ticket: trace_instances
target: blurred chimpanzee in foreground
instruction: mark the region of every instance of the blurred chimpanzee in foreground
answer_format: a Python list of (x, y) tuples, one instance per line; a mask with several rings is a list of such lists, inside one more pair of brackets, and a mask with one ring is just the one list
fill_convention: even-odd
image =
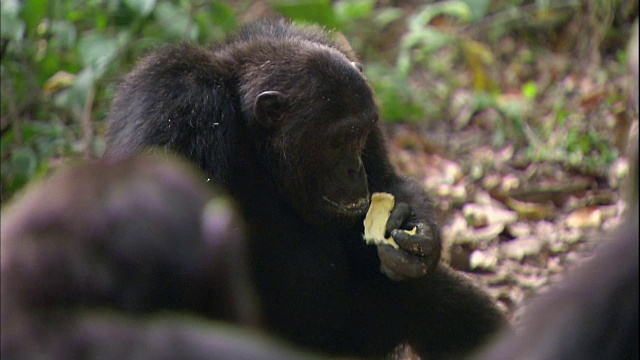
[(289, 359), (312, 358), (288, 349), (248, 330), (213, 321), (217, 319), (251, 327), (259, 321), (254, 293), (247, 280), (241, 223), (227, 197), (221, 196), (205, 184), (204, 177), (178, 161), (148, 157), (139, 157), (116, 163), (97, 163), (71, 166), (46, 181), (31, 188), (2, 214), (1, 263), (1, 357), (6, 360), (35, 358), (66, 359), (126, 359)]

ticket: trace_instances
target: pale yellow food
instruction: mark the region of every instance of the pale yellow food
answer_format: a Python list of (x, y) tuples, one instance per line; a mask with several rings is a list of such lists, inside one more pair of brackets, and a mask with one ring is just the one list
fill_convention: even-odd
[[(370, 206), (364, 221), (364, 233), (363, 238), (367, 244), (383, 245), (387, 244), (397, 249), (400, 248), (392, 237), (385, 238), (385, 231), (387, 222), (395, 205), (395, 200), (393, 195), (388, 193), (373, 193)], [(409, 231), (404, 230), (410, 234), (415, 234), (416, 230), (415, 228)]]

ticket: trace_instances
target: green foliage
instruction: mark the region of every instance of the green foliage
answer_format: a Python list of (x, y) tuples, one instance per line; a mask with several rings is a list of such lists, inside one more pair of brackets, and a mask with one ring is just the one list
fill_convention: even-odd
[(102, 127), (101, 121), (105, 115), (109, 101), (113, 94), (114, 79), (143, 53), (155, 45), (185, 40), (205, 43), (219, 40), (238, 25), (234, 11), (225, 1), (139, 0), (23, 0), (3, 0), (1, 13), (2, 63), (0, 70), (2, 77), (2, 95), (0, 106), (2, 113), (2, 170), (1, 174), (3, 198), (15, 192), (30, 179), (50, 168), (50, 158), (84, 156), (92, 157), (100, 155)]
[(271, 2), (274, 9), (291, 19), (298, 21), (316, 23), (332, 28), (338, 27), (338, 23), (330, 0), (277, 0)]
[(468, 7), (471, 12), (473, 20), (476, 21), (483, 19), (487, 13), (489, 9), (490, 1), (488, 0), (463, 0), (463, 2), (467, 4)]
[(522, 92), (525, 98), (530, 101), (534, 100), (538, 93), (538, 89), (536, 83), (532, 81), (529, 81), (523, 85)]
[[(586, 49), (597, 49), (624, 1), (589, 0), (585, 7), (574, 1), (502, 0), (449, 0), (421, 3), (407, 12), (407, 7), (383, 7), (376, 0), (268, 0), (268, 4), (285, 16), (299, 22), (312, 22), (343, 32), (363, 59), (365, 71), (378, 97), (384, 121), (425, 122), (455, 118), (455, 100), (464, 101), (465, 114), (455, 120), (454, 127), (458, 130), (472, 122), (475, 113), (493, 114), (492, 145), (501, 146), (507, 142), (523, 147), (531, 161), (562, 161), (572, 166), (601, 167), (617, 155), (605, 138), (600, 136), (585, 117), (576, 116), (576, 101), (569, 103), (562, 92), (543, 110), (539, 102), (549, 97), (549, 84), (530, 73), (540, 55), (532, 45), (526, 44), (528, 51), (506, 64), (504, 58), (512, 55), (493, 43), (512, 35), (512, 29), (525, 30), (516, 40), (516, 48), (560, 20), (565, 22), (573, 13), (586, 19)], [(104, 145), (102, 124), (118, 78), (146, 51), (161, 44), (183, 41), (209, 43), (218, 41), (238, 26), (236, 10), (249, 7), (250, 1), (118, 0), (2, 0), (0, 18), (2, 48), (0, 109), (2, 114), (1, 162), (2, 199), (8, 197), (31, 179), (56, 166), (50, 159), (99, 156)], [(500, 67), (520, 62), (521, 73)], [(626, 51), (617, 51), (618, 61), (625, 61)], [(503, 73), (513, 74), (515, 80), (505, 81)], [(466, 96), (458, 100), (456, 92), (462, 88)], [(637, 3), (626, 11), (637, 11)]]
[(536, 146), (532, 145), (526, 148), (526, 154), (529, 159), (534, 162), (553, 162), (562, 164), (568, 167), (584, 173), (595, 174), (599, 176), (606, 176), (605, 172), (608, 167), (619, 155), (618, 150), (611, 146), (610, 139), (595, 132), (593, 130), (581, 129), (577, 127), (569, 128), (566, 137), (556, 144), (544, 143)]
[(419, 104), (428, 100), (423, 98), (407, 84), (407, 79), (397, 76), (391, 67), (380, 64), (372, 64), (366, 67), (366, 72), (375, 90), (382, 112), (382, 118), (387, 121), (396, 122), (406, 122), (417, 121), (422, 118), (424, 114), (424, 110)]
[(21, 141), (16, 140), (16, 131), (10, 129), (2, 136), (1, 149), (3, 156), (9, 152), (11, 156), (7, 159), (3, 159), (3, 165), (1, 171), (3, 190), (12, 193), (24, 186), (32, 178), (45, 174), (48, 168), (49, 159), (58, 154), (67, 152), (70, 145), (67, 140), (65, 132), (67, 131), (65, 127), (55, 123), (36, 122), (23, 125), (20, 130)]
[[(394, 64), (390, 64), (386, 61), (377, 61), (375, 53), (369, 53), (366, 41), (374, 41), (379, 31), (405, 16), (401, 8), (387, 7), (376, 7), (375, 0), (341, 0), (333, 2), (333, 7), (325, 0), (306, 0), (304, 1), (273, 1), (277, 10), (283, 14), (295, 20), (306, 21), (312, 20), (328, 27), (339, 29), (347, 34), (357, 52), (365, 56), (371, 55), (373, 59), (369, 59), (365, 67), (365, 71), (378, 97), (382, 110), (382, 118), (388, 121), (402, 121), (409, 122), (421, 120), (434, 109), (433, 100), (416, 90), (411, 84), (408, 76), (411, 72), (415, 63), (425, 62), (439, 49), (455, 42), (450, 35), (430, 25), (430, 21), (439, 16), (449, 16), (458, 17), (470, 22), (476, 15), (480, 16), (486, 11), (487, 1), (481, 0), (455, 1), (451, 0), (423, 6), (408, 18), (408, 32), (402, 37), (399, 51)], [(309, 19), (311, 7), (314, 18)]]
[[(447, 65), (440, 67), (438, 60), (434, 61), (437, 56), (439, 50), (449, 46), (457, 46), (460, 40), (457, 36), (432, 25), (433, 20), (440, 17), (446, 17), (464, 23), (468, 23), (474, 20), (474, 16), (480, 16), (484, 13), (486, 5), (481, 1), (463, 1), (450, 0), (428, 4), (421, 7), (407, 18), (407, 30), (401, 38), (394, 66), (383, 71), (368, 71), (373, 86), (378, 94), (382, 107), (384, 119), (391, 121), (418, 121), (429, 115), (438, 116), (437, 112), (440, 108), (437, 103), (443, 95), (437, 87), (432, 92), (418, 91), (410, 82), (409, 75), (413, 72), (415, 65), (425, 65), (433, 69), (436, 74), (448, 73), (450, 69)], [(378, 26), (382, 27), (391, 22), (396, 20), (399, 15), (398, 9), (387, 9), (378, 13), (377, 22)], [(475, 14), (470, 5), (474, 5)]]
[(430, 25), (431, 21), (436, 17), (446, 15), (467, 22), (471, 21), (473, 17), (471, 10), (465, 2), (450, 0), (426, 5), (419, 11), (408, 19), (408, 32), (402, 37), (400, 49), (397, 60), (396, 65), (398, 73), (402, 76), (408, 76), (412, 68), (413, 63), (424, 61), (438, 50), (445, 46), (450, 45), (456, 40), (454, 36), (435, 27)]

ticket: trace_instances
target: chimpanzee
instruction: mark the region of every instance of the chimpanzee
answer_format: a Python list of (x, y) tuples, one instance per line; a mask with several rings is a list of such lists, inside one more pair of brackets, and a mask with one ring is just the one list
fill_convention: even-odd
[[(143, 58), (124, 80), (114, 100), (108, 122), (106, 157), (125, 157), (149, 146), (171, 150), (193, 161), (206, 172), (210, 180), (223, 186), (238, 203), (247, 225), (249, 261), (252, 281), (256, 285), (267, 329), (299, 345), (330, 354), (372, 356), (383, 356), (404, 340), (424, 356), (440, 357), (469, 352), (505, 324), (504, 318), (491, 299), (458, 274), (440, 263), (441, 241), (432, 205), (421, 187), (396, 173), (388, 157), (373, 93), (350, 46), (342, 37), (313, 26), (299, 26), (280, 19), (249, 24), (222, 44), (209, 48), (186, 44), (164, 47)], [(397, 203), (386, 226), (400, 247), (369, 246), (362, 240), (364, 216), (373, 192), (393, 193)], [(414, 236), (400, 230), (417, 227)]]
[(44, 183), (33, 186), (21, 199), (3, 211), (1, 231), (2, 258), (1, 267), (1, 359), (56, 359), (298, 359), (315, 358), (262, 336), (252, 328), (259, 322), (258, 305), (247, 277), (242, 235), (231, 201), (205, 185), (190, 167), (173, 160), (148, 157), (140, 157), (119, 162), (76, 165), (62, 171)]
[[(51, 179), (29, 191), (2, 216), (2, 287), (16, 289), (10, 293), (25, 306), (62, 306), (65, 302), (98, 305), (108, 301), (125, 310), (142, 313), (166, 309), (187, 309), (216, 318), (244, 323), (256, 323), (257, 312), (251, 304), (252, 297), (238, 291), (250, 288), (245, 275), (246, 266), (237, 266), (244, 256), (243, 242), (238, 228), (242, 226), (227, 196), (215, 196), (216, 191), (196, 180), (198, 172), (171, 158), (141, 157), (111, 163), (105, 162), (73, 166), (54, 175)], [(236, 298), (248, 299), (248, 303), (239, 303)], [(226, 274), (233, 269), (240, 275)], [(158, 276), (165, 277), (168, 281), (158, 281)], [(65, 298), (57, 294), (64, 289)], [(40, 274), (50, 274), (45, 278), (39, 278)], [(13, 278), (13, 272), (22, 274)]]

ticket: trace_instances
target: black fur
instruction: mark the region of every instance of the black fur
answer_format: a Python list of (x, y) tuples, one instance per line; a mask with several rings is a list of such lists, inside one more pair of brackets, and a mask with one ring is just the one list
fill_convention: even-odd
[[(127, 314), (133, 322), (168, 313), (192, 314), (252, 326), (258, 323), (258, 309), (254, 293), (247, 279), (244, 248), (237, 218), (228, 199), (218, 196), (193, 173), (191, 167), (179, 163), (151, 158), (138, 158), (115, 164), (99, 163), (73, 166), (58, 173), (50, 180), (34, 186), (16, 203), (3, 210), (1, 231), (2, 237), (1, 290), (2, 358), (32, 358), (38, 354), (50, 358), (84, 358), (69, 355), (84, 343), (95, 341), (105, 348), (119, 344), (119, 340), (91, 338), (72, 340), (90, 330), (100, 331), (100, 327), (92, 326), (88, 316), (102, 313)], [(140, 334), (139, 347), (147, 335)], [(156, 327), (148, 325), (150, 333)]]
[[(492, 301), (463, 278), (440, 264), (440, 236), (433, 209), (425, 193), (414, 183), (397, 175), (389, 160), (372, 92), (349, 45), (316, 27), (297, 27), (280, 21), (251, 24), (223, 44), (210, 49), (186, 44), (164, 48), (145, 57), (125, 79), (114, 101), (109, 119), (107, 157), (125, 157), (152, 145), (170, 149), (196, 162), (212, 180), (224, 186), (239, 204), (248, 225), (250, 268), (263, 308), (267, 329), (301, 345), (332, 354), (383, 356), (404, 339), (426, 356), (441, 356), (468, 352), (502, 326), (505, 320)], [(364, 215), (372, 192), (392, 192), (398, 205), (388, 226), (402, 248), (366, 246), (362, 239)], [(396, 229), (418, 227), (415, 236), (404, 235)]]

